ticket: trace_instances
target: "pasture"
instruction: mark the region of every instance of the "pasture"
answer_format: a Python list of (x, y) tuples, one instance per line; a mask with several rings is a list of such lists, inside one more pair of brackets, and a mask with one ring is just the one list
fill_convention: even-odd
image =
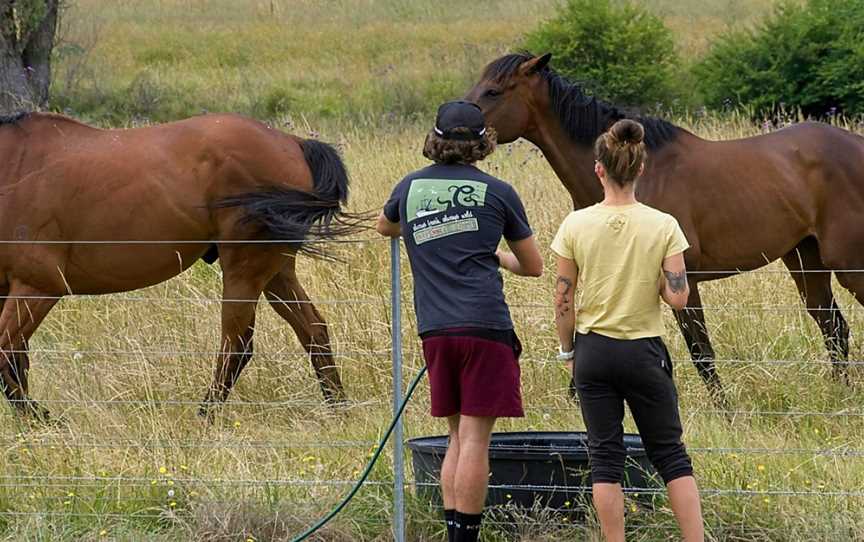
[[(212, 374), (219, 329), (219, 268), (199, 263), (178, 279), (135, 293), (62, 300), (33, 339), (32, 393), (65, 422), (56, 426), (29, 425), (0, 408), (0, 540), (285, 541), (334, 506), (360, 472), (390, 418), (389, 245), (369, 234), (361, 242), (333, 247), (343, 262), (299, 261), (300, 278), (329, 323), (350, 404), (340, 411), (326, 408), (307, 358), (290, 329), (268, 306), (259, 306), (255, 356), (212, 426), (194, 415)], [(351, 210), (378, 209), (399, 177), (426, 163), (419, 152), (428, 122), (414, 117), (468, 88), (484, 63), (508, 48), (553, 3), (545, 0), (457, 3), (444, 15), (432, 3), (403, 0), (252, 2), (162, 0), (111, 2), (79, 0), (69, 18), (68, 36), (96, 39), (75, 83), (67, 80), (74, 60), (60, 61), (60, 85), (70, 84), (61, 100), (103, 124), (128, 125), (207, 110), (236, 110), (268, 118), (276, 127), (339, 144), (353, 177)], [(819, 330), (803, 310), (789, 274), (777, 264), (746, 275), (701, 285), (720, 370), (732, 401), (731, 421), (714, 409), (667, 312), (668, 343), (675, 359), (685, 434), (705, 496), (704, 509), (713, 541), (864, 541), (864, 371), (861, 364), (851, 366), (851, 387), (832, 381)], [(546, 249), (547, 273), (541, 280), (506, 277), (506, 291), (525, 350), (522, 366), (527, 417), (498, 424), (500, 431), (583, 429), (578, 409), (567, 395), (567, 375), (554, 359), (556, 343), (551, 304), (551, 253)], [(482, 167), (516, 185), (542, 246), (547, 247), (570, 202), (544, 158), (526, 142), (500, 148)], [(757, 0), (712, 2), (649, 0), (679, 34), (682, 50), (699, 51), (712, 31), (725, 24), (747, 24), (771, 3)], [(321, 536), (320, 540), (388, 540), (391, 509), (389, 450), (368, 485)], [(502, 525), (485, 531), (485, 540), (598, 540), (593, 522), (576, 526), (551, 517), (524, 520), (515, 532)], [(661, 498), (654, 513), (628, 502), (632, 541), (674, 540), (674, 518)], [(763, 129), (742, 118), (684, 117), (676, 121), (703, 137), (725, 139), (757, 134)], [(402, 261), (406, 381), (422, 366), (414, 322), (407, 261)], [(439, 540), (443, 532), (436, 512), (420, 499), (408, 500), (408, 540)], [(406, 437), (439, 433), (444, 427), (428, 418), (428, 386), (424, 383), (406, 411)], [(853, 362), (862, 362), (863, 308), (836, 286), (852, 331)], [(276, 92), (286, 92), (285, 109), (256, 110)], [(380, 114), (393, 103), (393, 116)]]

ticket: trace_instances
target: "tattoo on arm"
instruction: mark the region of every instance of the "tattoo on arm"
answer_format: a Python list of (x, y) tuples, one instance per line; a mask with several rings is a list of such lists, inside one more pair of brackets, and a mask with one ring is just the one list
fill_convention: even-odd
[(679, 293), (685, 291), (687, 284), (686, 271), (677, 272), (663, 271), (670, 289), (674, 293)]
[(573, 286), (573, 282), (569, 279), (558, 275), (556, 283), (556, 294), (563, 296), (569, 294)]
[(556, 283), (556, 317), (560, 318), (570, 312), (572, 300), (568, 297), (573, 288), (573, 282), (566, 277), (558, 276)]

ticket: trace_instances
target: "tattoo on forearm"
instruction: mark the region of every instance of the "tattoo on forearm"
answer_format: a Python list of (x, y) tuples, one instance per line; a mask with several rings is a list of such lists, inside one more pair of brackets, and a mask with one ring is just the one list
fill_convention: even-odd
[(685, 291), (687, 284), (686, 271), (677, 272), (663, 271), (670, 289), (673, 293), (677, 293)]
[(562, 296), (567, 295), (571, 290), (573, 286), (573, 282), (569, 279), (558, 275), (556, 283), (556, 293)]
[(564, 301), (556, 306), (556, 319), (562, 318), (570, 312), (570, 304), (568, 301)]
[(573, 282), (566, 277), (558, 276), (556, 283), (556, 318), (561, 318), (571, 311), (572, 300), (569, 295), (573, 288)]

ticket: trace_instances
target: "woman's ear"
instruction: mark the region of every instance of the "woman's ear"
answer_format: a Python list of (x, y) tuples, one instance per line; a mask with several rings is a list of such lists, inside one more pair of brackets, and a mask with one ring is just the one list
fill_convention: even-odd
[(600, 161), (595, 161), (594, 171), (595, 171), (596, 176), (602, 180), (602, 179), (605, 175), (605, 169)]

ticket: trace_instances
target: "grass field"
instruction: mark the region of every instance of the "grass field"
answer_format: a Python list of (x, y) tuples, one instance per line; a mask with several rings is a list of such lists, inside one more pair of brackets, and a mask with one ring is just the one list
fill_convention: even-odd
[[(428, 114), (439, 102), (462, 94), (484, 64), (499, 54), (517, 48), (523, 34), (552, 14), (556, 0), (477, 0), (473, 2), (414, 0), (165, 0), (132, 1), (76, 0), (68, 10), (59, 53), (60, 64), (54, 89), (55, 105), (80, 115), (115, 123), (135, 119), (166, 120), (211, 111), (235, 111), (266, 118), (284, 115), (351, 120), (371, 120), (377, 124), (399, 118)], [(747, 25), (771, 8), (772, 0), (722, 0), (702, 1), (648, 0), (642, 3), (664, 17), (676, 34), (685, 64), (703, 52), (712, 37), (731, 25)]]
[[(219, 327), (219, 268), (199, 264), (176, 280), (134, 294), (62, 300), (33, 340), (32, 392), (65, 421), (59, 426), (30, 426), (0, 409), (0, 540), (78, 541), (285, 541), (332, 507), (348, 487), (306, 482), (354, 480), (390, 418), (388, 244), (372, 238), (368, 242), (338, 247), (344, 263), (300, 262), (302, 280), (330, 323), (352, 407), (337, 412), (324, 407), (311, 368), (291, 330), (267, 306), (259, 308), (255, 357), (214, 425), (201, 423), (194, 411), (210, 380)], [(379, 208), (390, 188), (403, 174), (426, 163), (419, 153), (426, 124), (413, 118), (443, 99), (462, 94), (484, 63), (508, 48), (549, 11), (552, 1), (410, 2), (406, 0), (191, 1), (106, 2), (79, 0), (67, 18), (70, 48), (60, 62), (59, 100), (84, 116), (108, 124), (139, 123), (209, 110), (236, 110), (261, 116), (303, 135), (313, 132), (341, 146), (353, 177), (353, 210)], [(692, 365), (682, 362), (676, 368), (687, 440), (703, 488), (742, 491), (704, 498), (712, 541), (864, 541), (864, 498), (818, 494), (864, 491), (864, 397), (862, 368), (852, 367), (853, 387), (833, 382), (817, 328), (800, 307), (791, 279), (776, 264), (758, 272), (702, 286), (720, 371), (737, 412), (731, 422), (714, 410)], [(507, 293), (526, 352), (522, 366), (527, 418), (500, 423), (498, 430), (582, 430), (578, 409), (567, 396), (567, 375), (552, 359), (556, 346), (549, 295), (553, 281), (548, 272), (542, 279), (505, 278)], [(565, 192), (544, 160), (530, 144), (520, 142), (498, 150), (482, 167), (516, 185), (544, 247), (568, 210)], [(725, 24), (748, 24), (771, 4), (760, 0), (700, 2), (647, 1), (678, 33), (680, 46), (695, 56)], [(388, 454), (368, 485), (319, 540), (389, 540), (391, 473)], [(572, 527), (555, 518), (525, 519), (518, 532), (488, 528), (484, 540), (599, 540), (593, 522)], [(674, 520), (663, 498), (653, 512), (637, 507), (628, 514), (633, 541), (675, 540)], [(758, 133), (760, 129), (741, 119), (704, 117), (680, 122), (705, 138), (733, 138)], [(441, 525), (428, 503), (411, 496), (408, 511), (409, 541), (441, 540)], [(422, 365), (413, 317), (407, 263), (403, 261), (406, 382)], [(439, 434), (444, 426), (428, 418), (428, 388), (424, 382), (406, 414), (407, 436)], [(861, 360), (862, 309), (844, 291), (840, 297), (853, 333), (853, 360)], [(688, 357), (667, 313), (668, 343), (676, 360)]]

